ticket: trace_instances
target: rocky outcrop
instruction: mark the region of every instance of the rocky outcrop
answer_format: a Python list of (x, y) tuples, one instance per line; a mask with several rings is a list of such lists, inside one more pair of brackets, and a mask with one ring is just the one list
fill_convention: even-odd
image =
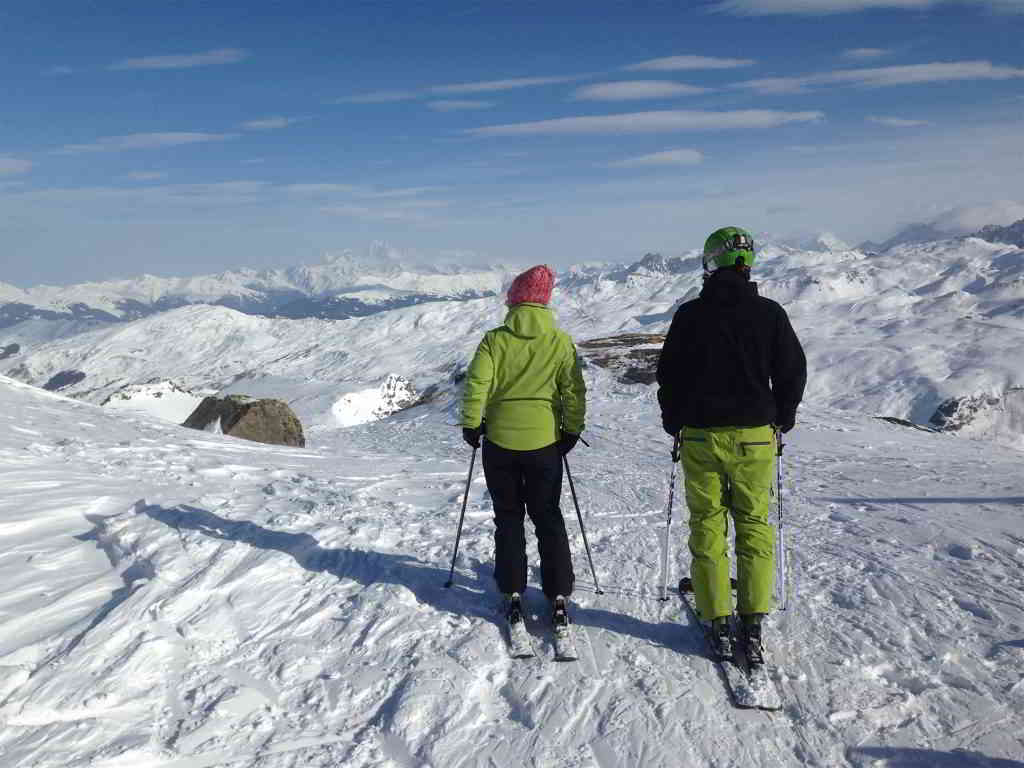
[(987, 394), (950, 398), (940, 404), (930, 419), (930, 424), (943, 431), (955, 432), (966, 431), (1000, 423), (1013, 427), (1018, 427), (1021, 434), (1024, 434), (1024, 387), (1011, 387), (1000, 395)]
[(15, 343), (0, 348), (0, 361), (11, 357), (19, 353), (21, 348), (19, 344)]
[(930, 420), (931, 425), (942, 431), (952, 432), (962, 436), (990, 441), (1024, 450), (1024, 387), (1010, 387), (1000, 394), (987, 394), (950, 398), (939, 405)]
[(1010, 244), (1019, 247), (1024, 248), (1024, 218), (1007, 226), (987, 225), (974, 235), (989, 242)]
[(67, 370), (58, 373), (52, 377), (43, 385), (43, 389), (50, 391), (57, 391), (79, 383), (86, 378), (86, 373), (75, 370)]
[(256, 399), (241, 395), (230, 395), (226, 397), (206, 397), (182, 425), (194, 429), (219, 431), (226, 435), (268, 444), (304, 447), (305, 443), (302, 424), (287, 403), (274, 399)]
[(634, 333), (593, 339), (581, 342), (577, 345), (584, 362), (613, 371), (624, 384), (651, 384), (655, 382), (658, 361), (665, 338), (664, 334), (638, 334)]

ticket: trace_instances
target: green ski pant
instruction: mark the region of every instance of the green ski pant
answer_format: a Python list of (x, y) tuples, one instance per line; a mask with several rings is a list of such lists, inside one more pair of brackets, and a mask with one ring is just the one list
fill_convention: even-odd
[(728, 547), (728, 512), (732, 513), (735, 529), (735, 549), (737, 561), (737, 610), (738, 614), (769, 613), (774, 610), (774, 581), (775, 527), (772, 522), (774, 496), (773, 481), (776, 452), (775, 434), (771, 426), (752, 427), (684, 428), (681, 433), (681, 459), (685, 480), (685, 495), (689, 511), (691, 574), (698, 611), (702, 619), (709, 620), (733, 614)]

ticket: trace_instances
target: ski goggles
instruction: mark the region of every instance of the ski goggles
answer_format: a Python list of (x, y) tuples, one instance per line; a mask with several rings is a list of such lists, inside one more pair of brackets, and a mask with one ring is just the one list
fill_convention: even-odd
[(750, 251), (754, 251), (754, 244), (752, 238), (748, 235), (744, 233), (735, 233), (724, 244), (724, 251), (730, 251), (739, 250)]

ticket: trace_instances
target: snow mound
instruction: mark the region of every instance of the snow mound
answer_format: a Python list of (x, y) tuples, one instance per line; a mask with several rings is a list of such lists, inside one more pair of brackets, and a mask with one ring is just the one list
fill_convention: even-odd
[(180, 424), (192, 413), (202, 400), (204, 395), (191, 392), (173, 381), (156, 381), (145, 384), (128, 385), (107, 397), (101, 404), (108, 408), (147, 413), (158, 418)]
[(418, 400), (418, 394), (411, 383), (405, 377), (390, 373), (378, 387), (352, 392), (341, 397), (333, 407), (332, 412), (338, 426), (349, 427), (381, 419), (413, 404)]

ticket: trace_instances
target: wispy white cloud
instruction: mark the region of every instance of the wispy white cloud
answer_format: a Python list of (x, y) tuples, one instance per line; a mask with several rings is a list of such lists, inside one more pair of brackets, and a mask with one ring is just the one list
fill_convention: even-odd
[(21, 197), (26, 200), (63, 205), (102, 206), (113, 204), (117, 206), (116, 210), (151, 207), (164, 212), (168, 206), (182, 206), (193, 207), (197, 205), (224, 206), (246, 205), (273, 200), (274, 186), (267, 182), (255, 180), (232, 180), (228, 181), (191, 184), (168, 184), (139, 187), (132, 185), (93, 187), (55, 188), (25, 190)]
[[(322, 196), (326, 195), (343, 196), (365, 199), (413, 198), (438, 192), (447, 188), (440, 186), (428, 186), (385, 189), (378, 189), (361, 185), (324, 182), (315, 183), (295, 183), (284, 185), (280, 188), (287, 194), (298, 196)], [(409, 203), (404, 201), (399, 205), (405, 205)]]
[(44, 71), (44, 74), (50, 76), (65, 76), (73, 74), (75, 70), (71, 66), (57, 65), (49, 68)]
[(10, 157), (0, 156), (0, 175), (16, 175), (26, 173), (33, 167), (33, 163), (27, 160)]
[(979, 205), (961, 206), (944, 212), (934, 219), (933, 223), (942, 229), (958, 232), (975, 232), (987, 225), (992, 224), (1005, 226), (1020, 220), (1024, 218), (1024, 202), (1007, 200), (1003, 200)]
[(703, 155), (700, 151), (693, 149), (674, 149), (660, 152), (633, 157), (609, 163), (607, 167), (616, 168), (657, 167), (672, 166), (686, 166), (700, 164), (703, 160)]
[(496, 102), (480, 100), (435, 100), (427, 103), (428, 107), (433, 110), (443, 112), (473, 110), (487, 109), (493, 107)]
[(579, 80), (583, 76), (575, 75), (569, 76), (535, 77), (514, 78), (434, 86), (427, 89), (428, 92), (436, 94), (466, 94), (504, 91), (531, 87), (572, 82)]
[(256, 131), (261, 131), (282, 129), (291, 125), (309, 119), (302, 117), (288, 117), (276, 116), (267, 118), (248, 121), (241, 123), (240, 127), (245, 130)]
[(849, 60), (866, 61), (884, 57), (892, 53), (888, 49), (874, 48), (854, 48), (845, 50), (841, 53), (841, 57)]
[(1017, 13), (1024, 12), (1024, 5), (1018, 0), (721, 0), (711, 8), (716, 11), (741, 15), (799, 14), (820, 15), (881, 9), (925, 10), (945, 4), (959, 3), (984, 7), (995, 11)]
[(770, 110), (704, 111), (667, 110), (600, 116), (571, 117), (540, 121), (488, 126), (464, 131), (470, 135), (482, 137), (487, 136), (602, 134), (628, 134), (737, 129), (767, 128), (795, 122), (807, 122), (820, 120), (825, 116), (819, 111), (789, 112)]
[(336, 183), (294, 183), (283, 186), (283, 190), (289, 194), (302, 196), (307, 195), (350, 195), (365, 193), (365, 188), (356, 185)]
[(622, 68), (629, 71), (670, 71), (732, 69), (750, 66), (756, 63), (754, 59), (724, 58), (690, 55), (678, 55), (647, 60)]
[(154, 133), (141, 133), (117, 136), (103, 137), (91, 143), (66, 145), (56, 152), (60, 154), (75, 154), (87, 152), (106, 152), (141, 149), (155, 149), (199, 143), (228, 140), (239, 136), (232, 133), (183, 132), (158, 132)]
[(796, 93), (813, 86), (832, 85), (848, 85), (871, 88), (965, 80), (1001, 80), (1017, 78), (1024, 78), (1024, 68), (993, 65), (990, 61), (976, 60), (953, 62), (936, 62), (923, 64), (840, 70), (795, 77), (761, 78), (737, 83), (736, 87), (752, 89), (762, 93)]
[(423, 186), (419, 187), (413, 187), (399, 188), (387, 190), (379, 190), (367, 193), (366, 197), (377, 198), (388, 198), (415, 197), (434, 193), (448, 189), (447, 187), (439, 186)]
[(111, 64), (107, 69), (114, 70), (150, 70), (183, 69), (237, 63), (249, 58), (249, 52), (243, 49), (225, 48), (198, 53), (175, 55), (167, 55), (125, 59)]
[(931, 124), (927, 121), (894, 117), (878, 116), (867, 116), (866, 121), (884, 126), (900, 128), (918, 127)]
[(422, 94), (416, 91), (402, 90), (380, 90), (356, 95), (335, 100), (331, 103), (342, 103), (365, 104), (389, 103), (413, 100), (420, 98)]
[(403, 222), (420, 223), (427, 222), (430, 217), (424, 209), (443, 207), (448, 204), (440, 200), (437, 205), (427, 205), (424, 200), (419, 206), (372, 206), (353, 204), (346, 204), (321, 207), (320, 211), (326, 214), (349, 217), (369, 221)]
[[(441, 96), (451, 96), (498, 92), (539, 86), (579, 81), (583, 75), (566, 76), (513, 78), (431, 86), (413, 90), (382, 90), (360, 94), (335, 100), (331, 103), (375, 104), (408, 101)], [(434, 99), (427, 104), (430, 108), (440, 111), (451, 111), (463, 109), (483, 109), (492, 106), (492, 102), (471, 100)]]
[(666, 98), (705, 93), (709, 89), (663, 80), (642, 80), (640, 81), (624, 81), (595, 84), (579, 88), (573, 94), (573, 100), (616, 101)]
[(169, 175), (165, 172), (150, 172), (141, 171), (124, 174), (122, 178), (132, 181), (137, 181), (141, 182), (162, 180), (167, 178)]

